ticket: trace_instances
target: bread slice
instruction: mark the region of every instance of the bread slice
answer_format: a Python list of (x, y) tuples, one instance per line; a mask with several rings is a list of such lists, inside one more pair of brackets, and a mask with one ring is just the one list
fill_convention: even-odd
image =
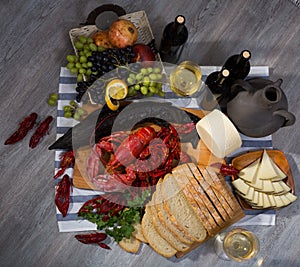
[(168, 173), (164, 178), (162, 185), (162, 194), (164, 198), (164, 207), (168, 212), (174, 216), (176, 220), (188, 233), (196, 242), (200, 242), (204, 241), (207, 235), (207, 232), (201, 221), (195, 213), (189, 202), (186, 198), (182, 191), (182, 190), (173, 177)]
[(132, 253), (137, 253), (139, 250), (141, 243), (140, 241), (135, 238), (136, 237), (131, 236), (129, 239), (125, 238), (124, 238), (118, 243), (121, 248), (126, 251)]
[(152, 202), (154, 201), (156, 191), (152, 196), (152, 200), (149, 204), (149, 207), (151, 211), (153, 218), (152, 217), (154, 227), (157, 232), (169, 243), (178, 251), (187, 251), (190, 247), (190, 246), (180, 241), (170, 230), (165, 224), (160, 222), (158, 215), (156, 211), (155, 207)]
[(209, 186), (210, 191), (208, 192), (212, 192), (209, 194), (213, 196), (211, 198), (213, 202), (214, 200), (214, 205), (217, 207), (218, 211), (225, 222), (226, 221), (230, 220), (230, 217), (226, 211), (220, 200), (220, 198), (213, 186), (213, 182), (209, 174), (205, 168), (201, 168), (197, 167), (200, 171), (205, 182), (205, 185)]
[(221, 228), (225, 226), (225, 221), (222, 217), (220, 212), (221, 206), (221, 205), (218, 200), (214, 193), (210, 187), (210, 186), (204, 179), (201, 173), (198, 169), (196, 165), (193, 163), (188, 163), (188, 167), (189, 167), (191, 172), (194, 176), (200, 186), (207, 196), (210, 202), (206, 202), (210, 211), (211, 211), (214, 218), (217, 223)]
[(183, 230), (183, 229), (173, 222), (172, 221), (169, 214), (166, 212), (163, 206), (163, 201), (161, 189), (161, 185), (162, 179), (160, 179), (156, 186), (156, 190), (154, 194), (153, 195), (153, 203), (160, 223), (165, 225), (173, 234), (179, 241), (189, 246), (194, 242), (192, 238), (187, 235)]
[(216, 230), (217, 232), (220, 228), (221, 229), (219, 225), (221, 224), (222, 220), (219, 214), (209, 198), (205, 191), (198, 182), (191, 170), (189, 169), (188, 165), (185, 165), (185, 169), (187, 166), (186, 173), (191, 174), (187, 176), (194, 187), (198, 193), (199, 196), (202, 200), (205, 205), (206, 210), (206, 214), (211, 218), (213, 219), (212, 224)]
[(141, 223), (136, 223), (132, 226), (134, 226), (135, 230), (132, 234), (133, 237), (140, 241), (144, 243), (147, 243), (147, 241), (144, 236), (143, 236)]
[[(229, 219), (235, 216), (235, 211), (230, 205), (224, 195), (228, 194), (227, 193), (222, 191), (230, 190), (228, 186), (224, 187), (217, 184), (217, 182), (213, 180), (212, 175), (215, 175), (215, 172), (211, 170), (209, 171), (206, 167), (205, 172), (206, 175), (204, 177), (205, 179), (210, 185), (215, 194), (219, 200), (225, 211), (228, 216), (227, 219)], [(215, 178), (220, 178), (217, 176), (217, 174)]]
[(236, 213), (238, 212), (242, 212), (243, 214), (243, 211), (241, 207), (236, 198), (232, 192), (229, 186), (226, 182), (224, 178), (221, 174), (216, 173), (213, 168), (207, 167), (207, 170), (214, 182), (217, 186), (222, 196), (224, 196), (224, 197), (226, 201), (233, 211), (233, 215), (235, 218), (237, 214)]
[(146, 239), (148, 244), (159, 254), (165, 257), (169, 258), (175, 255), (177, 251), (163, 238), (160, 235), (155, 229), (153, 225), (153, 221), (152, 220), (153, 216), (149, 206), (146, 206), (145, 211), (145, 213), (142, 219), (142, 230), (143, 234)]
[(183, 192), (201, 221), (210, 236), (214, 236), (219, 230), (220, 229), (215, 222), (211, 215), (207, 209), (203, 200), (198, 193), (197, 190), (192, 183), (188, 177), (189, 175), (194, 181), (193, 175), (189, 173), (186, 173), (183, 167), (185, 165), (180, 165), (178, 166), (172, 170), (172, 174), (174, 178), (177, 182), (183, 189)]

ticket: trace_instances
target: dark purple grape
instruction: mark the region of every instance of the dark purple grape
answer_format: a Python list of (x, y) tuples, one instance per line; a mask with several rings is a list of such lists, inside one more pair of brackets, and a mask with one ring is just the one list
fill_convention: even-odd
[(79, 103), (81, 101), (83, 94), (80, 94), (80, 93), (76, 95), (76, 101)]

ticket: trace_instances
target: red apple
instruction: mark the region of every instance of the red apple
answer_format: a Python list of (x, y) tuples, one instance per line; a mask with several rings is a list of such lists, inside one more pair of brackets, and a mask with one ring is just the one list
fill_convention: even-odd
[(134, 62), (141, 62), (144, 67), (146, 67), (151, 66), (156, 59), (155, 55), (151, 48), (148, 46), (144, 44), (135, 44), (133, 47), (133, 51), (136, 55), (135, 59), (134, 57)]

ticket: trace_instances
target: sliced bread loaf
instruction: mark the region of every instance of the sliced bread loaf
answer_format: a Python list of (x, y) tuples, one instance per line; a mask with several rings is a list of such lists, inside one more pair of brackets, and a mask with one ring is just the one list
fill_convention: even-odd
[(162, 195), (164, 198), (164, 207), (169, 213), (173, 215), (177, 223), (181, 225), (181, 226), (196, 242), (200, 242), (204, 241), (207, 235), (207, 232), (203, 225), (201, 221), (195, 213), (189, 202), (186, 198), (181, 189), (178, 185), (175, 179), (168, 173), (164, 178), (162, 185)]
[(156, 192), (154, 192), (154, 193), (152, 196), (152, 205), (149, 205), (149, 207), (153, 216), (152, 221), (153, 219), (153, 224), (157, 232), (169, 243), (177, 250), (180, 251), (186, 251), (191, 247), (185, 243), (181, 242), (165, 224), (164, 222), (161, 222), (158, 216), (157, 212), (153, 203), (155, 199)]
[(213, 203), (217, 208), (217, 209), (221, 216), (224, 221), (230, 220), (230, 218), (228, 214), (221, 203), (218, 196), (215, 191), (213, 187), (212, 180), (211, 181), (210, 176), (208, 173), (206, 169), (198, 166), (198, 170), (199, 170), (202, 176), (203, 180), (202, 182), (204, 186), (209, 188), (208, 193)]
[[(226, 212), (228, 216), (227, 219), (235, 216), (235, 212), (236, 212), (233, 208), (229, 203), (230, 197), (228, 196), (228, 192), (225, 192), (229, 190), (230, 190), (228, 186), (225, 187), (215, 181), (217, 178), (219, 181), (219, 177), (216, 174), (212, 169), (209, 172), (208, 168), (204, 168), (206, 169), (203, 169), (203, 176), (205, 180), (209, 183), (212, 189), (219, 200), (221, 204)], [(211, 177), (215, 175), (215, 179), (214, 179)]]
[(171, 220), (171, 216), (167, 213), (163, 206), (163, 199), (161, 189), (161, 183), (162, 179), (160, 179), (158, 184), (156, 185), (156, 189), (153, 201), (154, 206), (160, 223), (165, 225), (173, 234), (178, 240), (185, 244), (189, 246), (190, 245), (194, 242), (192, 238), (186, 234), (184, 230), (175, 222), (175, 223)]
[(222, 217), (220, 213), (220, 210), (222, 207), (217, 198), (210, 187), (211, 186), (207, 183), (206, 183), (201, 173), (198, 169), (196, 165), (192, 163), (187, 163), (188, 167), (189, 167), (191, 172), (198, 183), (198, 184), (202, 189), (202, 192), (199, 191), (201, 195), (206, 194), (209, 201), (205, 202), (205, 203), (213, 216), (213, 217), (217, 223), (221, 228), (225, 225), (225, 221)]
[(227, 202), (234, 212), (234, 217), (236, 217), (236, 213), (238, 212), (242, 212), (243, 214), (243, 211), (240, 205), (234, 195), (229, 186), (226, 182), (224, 178), (221, 174), (216, 173), (213, 168), (208, 167), (206, 168), (211, 177), (218, 187), (219, 190), (226, 200)]
[[(217, 225), (210, 213), (207, 209), (203, 199), (198, 192), (196, 188), (200, 186), (196, 184), (196, 182), (194, 186), (192, 182), (194, 180), (193, 176), (190, 172), (188, 167), (184, 164), (185, 165), (180, 165), (173, 169), (172, 174), (177, 183), (183, 188), (183, 192), (193, 208), (196, 214), (197, 214), (207, 231), (210, 236), (214, 236), (220, 229)], [(187, 167), (188, 173), (185, 168), (185, 167)]]
[(177, 251), (174, 247), (173, 247), (163, 238), (161, 236), (155, 229), (153, 223), (153, 219), (152, 221), (153, 216), (149, 207), (150, 206), (146, 206), (145, 211), (145, 213), (142, 220), (142, 230), (143, 234), (146, 239), (148, 244), (159, 254), (165, 257), (169, 258), (175, 255)]

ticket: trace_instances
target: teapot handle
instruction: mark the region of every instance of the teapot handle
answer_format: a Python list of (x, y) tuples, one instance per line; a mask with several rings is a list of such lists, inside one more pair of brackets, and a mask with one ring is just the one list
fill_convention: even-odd
[(241, 91), (251, 91), (252, 87), (251, 86), (248, 82), (244, 80), (239, 79), (235, 81), (235, 82), (231, 87), (231, 94), (235, 95), (236, 94), (240, 92)]
[(282, 126), (282, 127), (289, 126), (294, 124), (296, 119), (294, 115), (286, 110), (282, 109), (278, 110), (274, 112), (273, 111), (273, 115), (276, 115), (281, 116), (285, 118), (285, 121), (283, 125)]

